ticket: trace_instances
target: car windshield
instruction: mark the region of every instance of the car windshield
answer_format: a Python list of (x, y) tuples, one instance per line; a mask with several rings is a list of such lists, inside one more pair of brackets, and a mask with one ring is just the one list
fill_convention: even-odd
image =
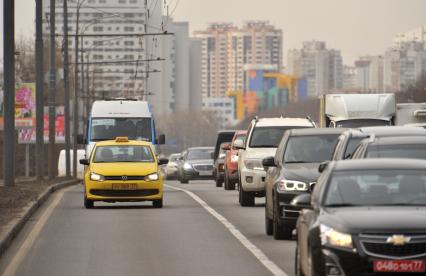
[(132, 140), (152, 141), (152, 135), (151, 118), (92, 118), (92, 126), (90, 136), (90, 141), (95, 141), (112, 140), (119, 136), (123, 136), (127, 137)]
[(131, 145), (133, 146), (100, 146), (96, 147), (93, 159), (93, 163), (104, 163), (127, 162), (154, 162), (154, 157), (152, 152), (149, 146), (137, 146)]
[(188, 151), (187, 159), (190, 160), (197, 160), (208, 159), (212, 159), (212, 154), (214, 151), (214, 149), (194, 149)]
[(251, 135), (249, 147), (255, 148), (258, 147), (270, 147), (274, 148), (278, 147), (283, 135), (286, 130), (291, 129), (299, 128), (301, 127), (287, 126), (274, 126), (272, 127), (255, 127)]
[(419, 170), (363, 170), (361, 171), (345, 171), (333, 173), (326, 192), (324, 202), (324, 206), (353, 206), (392, 205), (426, 205), (426, 172)]
[(328, 134), (326, 135), (293, 136), (289, 138), (284, 154), (284, 159), (283, 159), (285, 163), (319, 163), (324, 161), (331, 160), (334, 149), (337, 142), (338, 134)]
[(382, 126), (389, 126), (389, 121), (376, 119), (351, 119), (349, 120), (344, 120), (336, 122), (336, 127), (341, 128), (356, 128), (363, 127)]
[(420, 143), (420, 144), (392, 145), (384, 145), (374, 146), (368, 147), (366, 156), (369, 158), (407, 158), (422, 159), (426, 159), (426, 143)]

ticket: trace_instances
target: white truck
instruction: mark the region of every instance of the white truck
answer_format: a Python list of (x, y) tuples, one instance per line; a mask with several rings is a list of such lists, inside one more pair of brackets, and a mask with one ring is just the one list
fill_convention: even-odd
[(352, 128), (370, 126), (387, 126), (395, 124), (396, 108), (396, 104), (395, 95), (391, 93), (385, 93), (383, 94), (329, 94), (322, 96), (320, 104), (320, 125), (323, 127), (343, 127)]
[(114, 139), (119, 136), (125, 136), (132, 140), (139, 140), (151, 142), (154, 144), (164, 144), (165, 140), (165, 135), (160, 135), (157, 139), (156, 137), (154, 117), (149, 103), (145, 101), (134, 100), (130, 99), (114, 99), (108, 100), (95, 101), (92, 106), (90, 116), (87, 123), (86, 132), (84, 142), (86, 146), (86, 157), (88, 159), (96, 142), (101, 141)]
[(426, 103), (397, 103), (396, 118), (396, 124), (406, 126), (416, 126), (426, 128)]

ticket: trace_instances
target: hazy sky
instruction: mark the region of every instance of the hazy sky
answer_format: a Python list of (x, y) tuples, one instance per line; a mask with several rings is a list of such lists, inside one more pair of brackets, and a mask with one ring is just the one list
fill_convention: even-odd
[[(233, 22), (239, 25), (246, 20), (268, 20), (277, 27), (282, 29), (284, 33), (284, 53), (293, 48), (301, 48), (302, 41), (314, 39), (326, 41), (329, 48), (341, 49), (345, 64), (351, 64), (358, 56), (366, 54), (383, 54), (386, 48), (390, 46), (393, 38), (396, 33), (410, 30), (421, 25), (426, 25), (426, 0), (167, 0), (171, 7), (171, 11), (177, 2), (178, 4), (173, 15), (176, 20), (190, 22), (191, 30), (204, 29), (208, 23), (220, 21)], [(15, 0), (16, 6), (16, 35), (23, 34), (31, 36), (34, 31), (34, 0)]]

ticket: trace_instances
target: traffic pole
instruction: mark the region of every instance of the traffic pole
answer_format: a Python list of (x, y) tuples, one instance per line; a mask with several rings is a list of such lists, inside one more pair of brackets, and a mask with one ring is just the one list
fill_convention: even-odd
[(63, 4), (64, 24), (64, 95), (65, 101), (64, 105), (65, 133), (65, 157), (66, 176), (69, 177), (71, 176), (70, 165), (71, 167), (70, 158), (70, 96), (69, 77), (68, 79), (69, 73), (69, 68), (68, 45), (68, 10), (67, 1), (69, 0), (64, 0)]
[(3, 55), (4, 85), (4, 110), (3, 115), (4, 119), (3, 148), (3, 166), (4, 186), (14, 186), (15, 182), (15, 55), (14, 20), (15, 8), (14, 1), (3, 1)]
[(56, 151), (55, 140), (56, 106), (55, 98), (56, 88), (56, 56), (55, 33), (55, 0), (50, 0), (50, 72), (49, 95), (49, 136), (48, 159), (48, 171), (49, 179), (53, 179), (56, 174)]
[(36, 36), (35, 47), (36, 53), (35, 57), (36, 69), (36, 133), (36, 172), (37, 180), (44, 180), (44, 159), (45, 161), (44, 154), (44, 96), (43, 89), (44, 91), (43, 82), (43, 60), (44, 56), (43, 51), (42, 19), (43, 14), (43, 10), (42, 6), (43, 0), (36, 0)]

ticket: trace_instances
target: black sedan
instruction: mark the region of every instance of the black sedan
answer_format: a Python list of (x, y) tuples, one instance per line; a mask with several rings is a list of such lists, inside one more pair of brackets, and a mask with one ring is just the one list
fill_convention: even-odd
[(301, 213), (297, 223), (297, 242), (295, 267), (296, 275), (369, 275), (398, 273), (402, 275), (409, 273), (418, 273), (424, 275), (426, 268), (426, 161), (410, 159), (363, 159), (331, 162), (320, 176), (312, 194), (301, 195), (292, 200), (295, 206), (306, 207)]

